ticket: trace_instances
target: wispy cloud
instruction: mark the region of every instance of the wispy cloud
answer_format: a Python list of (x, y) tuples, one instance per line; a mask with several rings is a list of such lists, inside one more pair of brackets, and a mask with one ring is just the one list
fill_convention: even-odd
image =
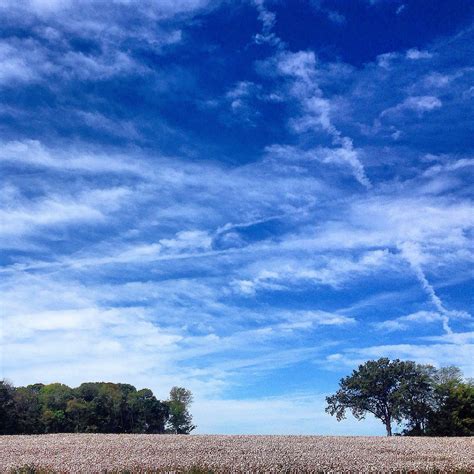
[(352, 169), (355, 177), (362, 185), (369, 188), (371, 184), (365, 173), (364, 168), (359, 158), (358, 151), (354, 148), (352, 139), (342, 134), (333, 123), (332, 116), (334, 112), (333, 102), (324, 96), (322, 91), (318, 84), (318, 76), (316, 72), (316, 58), (313, 52), (301, 51), (297, 53), (283, 52), (273, 59), (276, 63), (277, 74), (290, 79), (290, 94), (297, 100), (300, 105), (299, 115), (290, 120), (291, 127), (298, 133), (322, 130), (330, 136), (332, 143), (337, 147), (327, 151), (325, 162), (347, 165)]
[(402, 113), (405, 111), (412, 111), (420, 113), (428, 112), (441, 107), (442, 103), (437, 97), (431, 96), (419, 96), (415, 97), (409, 97), (403, 101), (403, 102), (385, 110), (381, 113), (381, 117), (384, 117), (396, 114)]
[(396, 331), (403, 331), (409, 329), (410, 325), (414, 324), (425, 323), (431, 323), (436, 322), (442, 320), (442, 315), (439, 313), (431, 311), (426, 311), (423, 310), (403, 316), (392, 319), (374, 323), (374, 325), (378, 330), (391, 332)]
[(258, 18), (261, 22), (262, 28), (261, 32), (255, 34), (254, 39), (257, 44), (267, 43), (268, 44), (275, 47), (284, 47), (284, 44), (280, 38), (275, 34), (274, 29), (276, 22), (276, 15), (265, 7), (265, 0), (253, 0), (256, 8), (258, 12)]
[(428, 59), (432, 58), (433, 54), (427, 51), (422, 51), (415, 48), (411, 49), (409, 49), (406, 53), (406, 57), (409, 59), (415, 60), (424, 59)]
[(336, 353), (328, 356), (328, 362), (336, 364), (343, 364), (351, 367), (358, 363), (361, 363), (369, 358), (373, 359), (383, 356), (394, 358), (407, 359), (414, 360), (420, 363), (430, 364), (436, 367), (452, 365), (456, 365), (462, 369), (467, 377), (471, 377), (473, 372), (472, 364), (468, 361), (472, 360), (474, 353), (474, 345), (471, 337), (470, 341), (462, 343), (451, 343), (425, 344), (396, 344), (367, 347), (360, 349), (356, 349), (348, 350), (343, 353)]

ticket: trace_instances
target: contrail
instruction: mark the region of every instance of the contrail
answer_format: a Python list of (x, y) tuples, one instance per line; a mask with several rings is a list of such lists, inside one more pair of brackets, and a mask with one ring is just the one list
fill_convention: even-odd
[(462, 311), (450, 310), (445, 307), (442, 301), (436, 293), (433, 287), (429, 282), (421, 266), (420, 262), (422, 257), (422, 253), (418, 245), (413, 242), (404, 242), (398, 245), (402, 255), (410, 265), (421, 285), (430, 298), (431, 301), (441, 315), (443, 328), (447, 335), (453, 334), (453, 331), (449, 325), (450, 317), (464, 317), (468, 314)]

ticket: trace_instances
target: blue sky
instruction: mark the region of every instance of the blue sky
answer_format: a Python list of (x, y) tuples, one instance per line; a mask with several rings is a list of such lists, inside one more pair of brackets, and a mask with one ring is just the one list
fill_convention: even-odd
[(387, 355), (440, 366), (455, 364), (474, 377), (473, 270), (474, 207), (473, 203), (474, 5), (471, 1), (298, 0), (225, 2), (201, 0), (125, 1), (12, 0), (1, 2), (0, 51), (1, 281), (3, 330), (2, 375), (16, 384), (60, 381), (72, 385), (91, 380), (121, 381), (152, 388), (163, 399), (172, 385), (184, 385), (195, 393), (194, 415), (200, 433), (383, 434), (383, 426), (374, 420), (337, 422), (324, 412), (324, 396), (336, 390), (339, 379), (362, 361)]

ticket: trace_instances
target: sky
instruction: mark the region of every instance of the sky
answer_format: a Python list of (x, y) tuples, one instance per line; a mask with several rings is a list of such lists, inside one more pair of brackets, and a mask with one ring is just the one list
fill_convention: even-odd
[(195, 401), (191, 409), (199, 433), (384, 434), (384, 426), (374, 419), (337, 421), (325, 413), (325, 397), (336, 390), (340, 379), (366, 360), (382, 357), (408, 359), (435, 366), (458, 365), (466, 376), (474, 376), (474, 209), (472, 184), (474, 173), (474, 3), (469, 0), (351, 0), (241, 0), (141, 0), (3, 0), (0, 5), (0, 203), (2, 354), (1, 375), (16, 385), (59, 382), (75, 386), (85, 381), (123, 382), (150, 388), (163, 400), (174, 384), (192, 389)]

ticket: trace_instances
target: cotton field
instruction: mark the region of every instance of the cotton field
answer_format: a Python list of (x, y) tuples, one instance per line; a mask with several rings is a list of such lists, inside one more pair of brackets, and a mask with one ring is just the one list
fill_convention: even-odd
[(474, 440), (470, 438), (345, 437), (307, 436), (243, 436), (197, 435), (192, 436), (158, 435), (66, 434), (32, 436), (0, 436), (0, 472), (13, 472), (27, 466), (42, 472), (80, 473), (97, 473), (106, 471), (157, 472), (266, 472), (270, 473), (289, 472), (424, 472), (436, 470), (443, 472), (474, 472)]

